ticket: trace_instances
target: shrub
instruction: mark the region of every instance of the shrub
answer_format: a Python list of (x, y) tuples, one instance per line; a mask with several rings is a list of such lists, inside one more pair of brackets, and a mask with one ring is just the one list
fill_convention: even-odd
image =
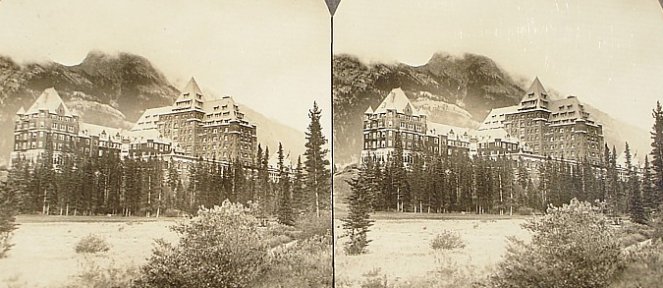
[(550, 207), (546, 216), (523, 223), (523, 227), (533, 232), (532, 240), (529, 244), (511, 237), (504, 260), (497, 266), (497, 271), (491, 278), (491, 287), (606, 287), (622, 267), (619, 244), (606, 219), (600, 212), (600, 208), (593, 206), (589, 203), (573, 199), (570, 204), (560, 208)]
[(84, 237), (76, 244), (75, 249), (75, 253), (93, 253), (91, 254), (102, 252), (107, 252), (110, 248), (109, 244), (102, 237), (92, 234), (88, 234), (90, 235)]
[(201, 209), (196, 217), (187, 223), (180, 223), (170, 228), (181, 236), (178, 244), (171, 244), (159, 239), (152, 255), (147, 264), (141, 268), (142, 275), (134, 282), (135, 287), (251, 287), (258, 276), (266, 272), (268, 249), (258, 230), (258, 221), (247, 208), (240, 204), (233, 204), (226, 200), (221, 207), (217, 206), (211, 209)]
[(330, 236), (314, 236), (307, 239), (298, 241), (295, 245), (288, 247), (283, 250), (279, 250), (270, 257), (269, 264), (270, 268), (260, 280), (251, 287), (265, 288), (270, 287), (332, 287), (332, 277), (333, 273), (332, 260), (332, 249)]
[(650, 245), (646, 245), (631, 253), (626, 256), (625, 265), (625, 269), (614, 283), (610, 287), (616, 288), (637, 287), (660, 287), (661, 283), (663, 283), (663, 244), (659, 241)]
[(446, 250), (450, 250), (460, 248), (464, 248), (465, 244), (459, 234), (449, 230), (445, 230), (439, 234), (432, 240), (430, 244), (432, 249), (437, 250), (442, 249)]
[(418, 277), (412, 279), (403, 285), (397, 285), (398, 288), (413, 287), (420, 288), (429, 287), (444, 288), (467, 287), (477, 287), (476, 284), (478, 280), (485, 277), (485, 274), (479, 269), (476, 266), (467, 264), (472, 261), (468, 258), (463, 261), (463, 265), (459, 265), (457, 261), (450, 261), (451, 259), (445, 255), (438, 255), (436, 258), (436, 268), (424, 277)]
[(168, 209), (167, 209), (163, 212), (163, 216), (166, 217), (179, 217), (185, 214), (181, 210), (170, 208)]
[(18, 212), (17, 208), (18, 206), (18, 201), (16, 195), (15, 190), (11, 189), (4, 184), (0, 183), (0, 259), (6, 257), (7, 253), (13, 245), (10, 242), (13, 232), (17, 226), (15, 222), (15, 216)]
[(313, 213), (308, 213), (301, 216), (296, 220), (295, 227), (303, 232), (296, 236), (297, 239), (306, 239), (316, 235), (319, 236), (331, 235), (331, 215), (330, 211), (324, 210), (321, 213), (320, 217), (318, 217)]
[(533, 208), (524, 206), (523, 206), (516, 208), (516, 214), (528, 216), (531, 215), (533, 215), (535, 211)]
[(117, 266), (114, 262), (110, 262), (107, 266), (103, 267), (98, 263), (87, 257), (81, 265), (82, 271), (78, 274), (67, 284), (62, 287), (69, 288), (85, 287), (104, 288), (129, 287), (138, 274), (137, 268), (133, 266)]
[(390, 284), (386, 275), (381, 275), (381, 268), (373, 268), (373, 269), (362, 275), (366, 278), (361, 282), (360, 287), (363, 288), (389, 288), (393, 287), (393, 284)]
[[(663, 216), (658, 215), (660, 216), (656, 217), (652, 224), (653, 227), (654, 225), (654, 230), (652, 234), (652, 238), (656, 241), (663, 241)], [(662, 207), (661, 211), (663, 211), (663, 205)]]

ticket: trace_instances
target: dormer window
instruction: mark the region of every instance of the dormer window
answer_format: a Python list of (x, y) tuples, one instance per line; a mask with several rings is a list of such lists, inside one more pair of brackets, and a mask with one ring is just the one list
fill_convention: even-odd
[(189, 93), (185, 93), (182, 95), (186, 98), (188, 98), (190, 94)]

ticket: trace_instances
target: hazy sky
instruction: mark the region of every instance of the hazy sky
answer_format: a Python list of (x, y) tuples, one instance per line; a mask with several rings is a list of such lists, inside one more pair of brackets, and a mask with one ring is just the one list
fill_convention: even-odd
[(429, 0), (424, 1), (396, 0), (343, 0), (340, 4), (334, 18), (334, 53), (351, 53), (367, 61), (397, 61), (415, 65), (425, 64), (434, 52), (439, 51), (458, 55), (469, 52), (486, 55), (515, 76), (531, 79), (538, 75), (544, 86), (560, 91), (562, 96), (577, 95), (580, 99), (620, 119), (648, 130), (652, 124), (651, 111), (657, 99), (663, 100), (663, 12), (657, 0), (465, 0), (451, 1)]
[(330, 61), (330, 18), (324, 0), (221, 1), (217, 0), (203, 1), (87, 1), (46, 1), (0, 0), (0, 53), (21, 61), (50, 59), (68, 65), (79, 64), (90, 50), (99, 50), (112, 53), (120, 51), (133, 53), (147, 57), (180, 90), (193, 75), (202, 89), (212, 92), (218, 96), (231, 95), (239, 102), (283, 123), (303, 131), (308, 125), (307, 112), (315, 99), (323, 110), (325, 132), (329, 135), (331, 130)]

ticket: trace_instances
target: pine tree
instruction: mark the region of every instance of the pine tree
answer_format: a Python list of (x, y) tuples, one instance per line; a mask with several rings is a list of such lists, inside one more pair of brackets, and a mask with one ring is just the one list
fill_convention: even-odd
[(258, 181), (257, 181), (259, 189), (258, 193), (258, 199), (261, 213), (265, 216), (271, 213), (270, 206), (271, 208), (271, 185), (269, 175), (269, 147), (265, 146), (264, 155), (260, 155), (258, 158), (260, 163), (260, 166), (258, 174)]
[(629, 207), (629, 213), (632, 221), (637, 223), (644, 224), (646, 223), (646, 219), (643, 208), (642, 203), (640, 191), (639, 182), (637, 178), (637, 174), (635, 168), (632, 164), (632, 157), (629, 146), (628, 141), (625, 144), (625, 152), (627, 175), (628, 179), (627, 180), (626, 186), (630, 196)]
[(12, 165), (9, 171), (7, 182), (7, 187), (14, 190), (16, 195), (19, 209), (19, 211), (24, 213), (28, 212), (32, 212), (35, 210), (30, 207), (30, 198), (29, 183), (31, 182), (30, 173), (30, 169), (28, 161), (21, 158), (12, 160)]
[(314, 207), (317, 217), (320, 217), (320, 210), (327, 208), (328, 198), (331, 194), (330, 187), (330, 180), (331, 176), (329, 168), (330, 163), (327, 157), (328, 150), (322, 147), (328, 142), (322, 133), (322, 128), (320, 123), (321, 111), (315, 101), (313, 107), (309, 112), (309, 117), (311, 121), (306, 132), (305, 156), (306, 178), (306, 188), (315, 198)]
[(279, 204), (277, 214), (277, 219), (279, 223), (290, 226), (293, 226), (295, 223), (294, 215), (292, 205), (290, 186), (290, 178), (287, 171), (284, 165), (284, 155), (283, 148), (281, 143), (279, 143), (278, 152), (278, 167), (279, 173), (278, 192)]
[(247, 201), (243, 201), (246, 193), (246, 178), (243, 165), (238, 156), (233, 163), (232, 184), (232, 191), (229, 198), (232, 202), (240, 202), (244, 203)]
[(17, 190), (10, 187), (3, 183), (0, 183), (0, 258), (4, 258), (9, 250), (13, 245), (9, 242), (13, 231), (17, 228), (17, 224), (15, 222), (15, 217), (18, 212), (19, 202), (19, 198), (17, 194)]
[(622, 184), (619, 178), (619, 174), (616, 160), (617, 158), (616, 148), (613, 144), (610, 160), (611, 173), (610, 178), (611, 186), (613, 190), (612, 193), (612, 200), (609, 204), (614, 212), (615, 213), (620, 214), (626, 212), (624, 208), (625, 197), (624, 197)]
[(348, 197), (349, 211), (347, 218), (342, 220), (343, 222), (342, 226), (350, 240), (345, 243), (345, 251), (352, 255), (364, 253), (371, 240), (368, 240), (367, 235), (369, 229), (373, 222), (370, 218), (371, 203), (369, 195), (367, 185), (370, 181), (365, 173), (366, 169), (360, 169), (359, 176), (347, 182), (352, 189)]
[(396, 212), (402, 212), (403, 210), (404, 196), (406, 188), (406, 170), (404, 166), (403, 145), (403, 141), (401, 137), (400, 132), (396, 131), (395, 134), (394, 147), (394, 151), (392, 156), (390, 160), (391, 168), (391, 187), (393, 192), (391, 193), (394, 197), (396, 205)]
[(652, 149), (651, 153), (652, 157), (651, 163), (653, 175), (653, 183), (655, 188), (656, 200), (655, 206), (660, 207), (663, 203), (663, 108), (658, 100), (655, 109), (652, 110), (652, 116), (654, 119), (651, 135), (652, 141)]
[(657, 208), (656, 203), (656, 196), (654, 190), (652, 182), (652, 177), (650, 164), (647, 156), (645, 156), (645, 160), (643, 170), (641, 183), (641, 187), (643, 196), (643, 207), (649, 212)]
[(55, 204), (57, 203), (57, 189), (55, 181), (55, 172), (53, 150), (53, 145), (50, 134), (47, 133), (45, 143), (45, 151), (40, 158), (40, 169), (37, 171), (40, 172), (37, 176), (40, 183), (40, 192), (44, 194), (39, 196), (42, 203), (42, 214), (50, 215), (51, 208), (55, 208)]
[(184, 200), (182, 196), (184, 191), (178, 189), (181, 184), (179, 174), (177, 170), (176, 165), (172, 157), (171, 157), (167, 164), (168, 165), (167, 178), (167, 185), (170, 189), (170, 193), (166, 197), (166, 202), (168, 208), (184, 209), (182, 207)]
[(298, 157), (297, 164), (296, 168), (295, 168), (292, 186), (292, 199), (293, 197), (292, 205), (296, 215), (297, 214), (301, 213), (304, 208), (303, 203), (304, 205), (304, 188), (303, 186), (305, 181), (303, 171), (303, 165), (301, 161), (301, 157)]

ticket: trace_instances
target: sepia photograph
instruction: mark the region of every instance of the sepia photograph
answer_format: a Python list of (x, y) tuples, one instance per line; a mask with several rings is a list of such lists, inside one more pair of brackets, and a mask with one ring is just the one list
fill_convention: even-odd
[(333, 93), (333, 173), (335, 287), (662, 287), (663, 188), (663, 93), (663, 12), (657, 0), (564, 1), (522, 0), (496, 1), (341, 1), (333, 19), (332, 89)]
[(324, 1), (279, 0), (275, 1), (161, 1), (0, 0), (0, 280), (2, 287), (333, 287), (331, 192), (331, 26), (329, 9)]

